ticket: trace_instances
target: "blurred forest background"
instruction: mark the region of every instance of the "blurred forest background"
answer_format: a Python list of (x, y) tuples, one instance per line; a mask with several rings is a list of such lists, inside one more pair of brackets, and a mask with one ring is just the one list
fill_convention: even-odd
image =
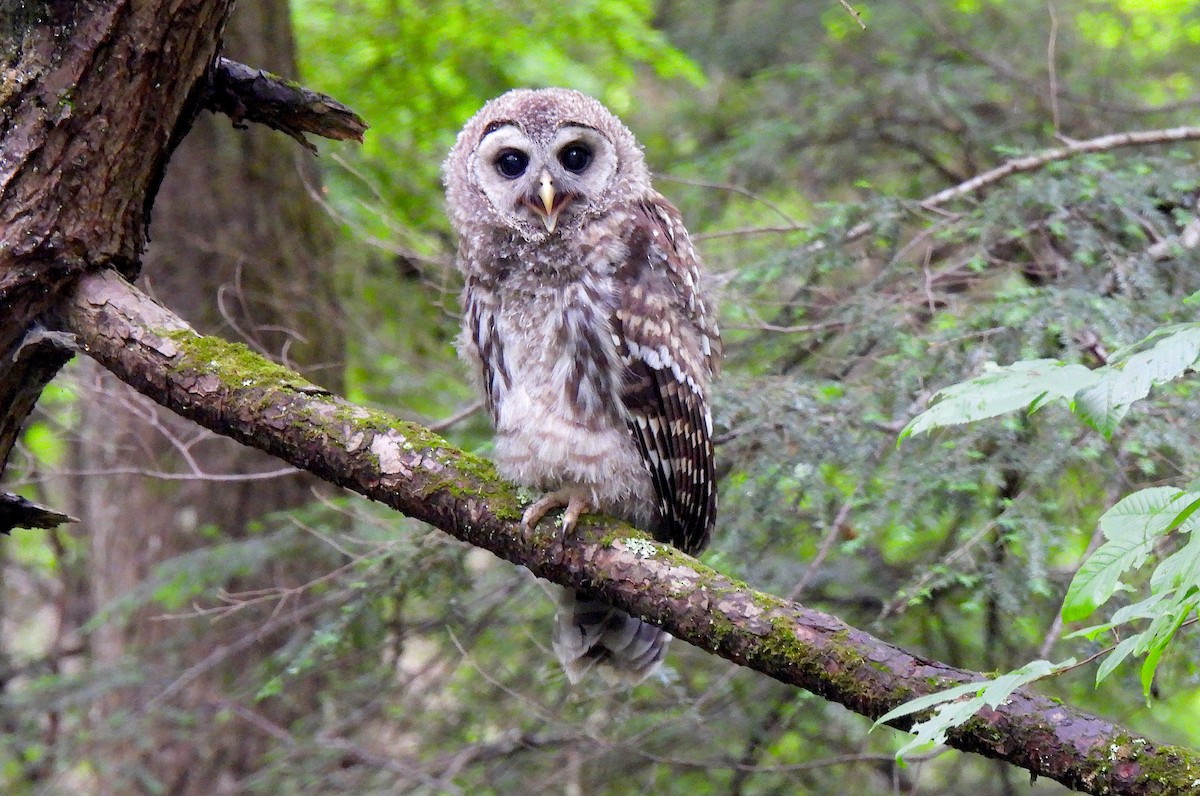
[[(284, 136), (204, 115), (175, 157), (156, 205), (143, 286), (202, 330), (243, 341), (357, 401), (437, 426), (455, 444), (487, 454), (490, 433), (452, 348), (459, 290), (438, 167), (462, 123), (486, 100), (513, 86), (569, 85), (602, 98), (642, 140), (659, 189), (679, 207), (721, 289), (728, 364), (715, 396), (722, 503), (708, 563), (757, 587), (832, 613), (899, 645), (958, 666), (988, 671), (1097, 651), (1056, 619), (1066, 585), (1097, 537), (1096, 518), (1122, 496), (1147, 485), (1188, 486), (1197, 476), (1200, 418), (1194, 379), (1157, 390), (1108, 441), (1058, 407), (911, 439), (896, 448), (897, 433), (936, 390), (979, 373), (986, 362), (1049, 357), (1093, 366), (1163, 324), (1193, 319), (1200, 253), (1186, 234), (1200, 187), (1195, 145), (1120, 149), (1057, 162), (929, 211), (919, 200), (1020, 154), (1112, 132), (1186, 125), (1200, 108), (1200, 2), (1191, 0), (861, 0), (865, 32), (838, 2), (625, 0), (459, 2), (238, 0), (226, 55), (295, 78), (350, 105), (373, 125), (364, 147), (323, 143), (317, 160)], [(615, 693), (598, 681), (570, 689), (547, 647), (553, 602), (530, 574), (174, 418), (86, 362), (77, 362), (49, 388), (25, 433), (14, 485), (83, 521), (54, 531), (17, 531), (5, 540), (0, 645), (0, 787), (5, 793), (488, 794), (1053, 794), (1065, 789), (979, 757), (936, 748), (897, 767), (892, 754), (908, 737), (792, 688), (676, 643), (661, 678)], [(1094, 690), (1094, 663), (1039, 685), (1043, 691), (1165, 742), (1200, 747), (1200, 648), (1186, 630), (1161, 665), (1149, 705), (1129, 664)]]

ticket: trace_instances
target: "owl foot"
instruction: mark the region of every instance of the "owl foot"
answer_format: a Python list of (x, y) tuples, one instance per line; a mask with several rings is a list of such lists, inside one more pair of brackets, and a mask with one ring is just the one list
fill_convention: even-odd
[(564, 532), (571, 532), (583, 514), (594, 510), (590, 496), (590, 490), (576, 486), (561, 488), (545, 495), (530, 506), (523, 515), (522, 524), (526, 530), (533, 529), (548, 512), (556, 508), (565, 507), (562, 519), (562, 528)]

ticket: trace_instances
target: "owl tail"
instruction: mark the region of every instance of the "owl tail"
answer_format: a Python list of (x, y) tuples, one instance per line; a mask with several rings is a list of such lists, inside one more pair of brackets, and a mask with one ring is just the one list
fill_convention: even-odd
[(602, 602), (578, 594), (572, 589), (565, 589), (559, 601), (553, 634), (553, 646), (571, 683), (577, 683), (595, 666), (606, 681), (616, 684), (634, 685), (653, 673), (662, 662), (671, 636), (661, 629)]

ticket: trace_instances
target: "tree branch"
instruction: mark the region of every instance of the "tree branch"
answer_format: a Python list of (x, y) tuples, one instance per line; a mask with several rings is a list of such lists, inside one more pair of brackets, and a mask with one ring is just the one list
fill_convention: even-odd
[(76, 518), (53, 510), (16, 495), (0, 492), (0, 535), (8, 534), (15, 527), (27, 528), (50, 529), (67, 522), (79, 522)]
[[(982, 190), (1017, 174), (1035, 171), (1051, 163), (1083, 154), (1094, 153), (1132, 146), (1146, 146), (1200, 140), (1200, 127), (1179, 127), (1155, 130), (1118, 133), (1085, 140), (1071, 141), (1065, 146), (1011, 159), (996, 167), (919, 200), (917, 206), (926, 210), (933, 210), (948, 202)], [(844, 245), (862, 239), (883, 222), (879, 219), (857, 223), (843, 234), (840, 243)], [(792, 232), (803, 227), (785, 227), (735, 231), (737, 235), (749, 232)], [(807, 244), (804, 251), (812, 253), (824, 250), (828, 244), (822, 240)], [(900, 213), (892, 213), (884, 217), (890, 221)], [(709, 233), (707, 237), (716, 237), (725, 233)], [(1164, 252), (1152, 253), (1157, 259)]]
[(1065, 146), (1011, 159), (999, 166), (934, 194), (921, 201), (920, 206), (925, 209), (930, 209), (979, 190), (1016, 174), (1036, 170), (1052, 162), (1067, 159), (1076, 155), (1106, 151), (1131, 146), (1144, 146), (1194, 140), (1200, 140), (1200, 127), (1179, 127), (1167, 129), (1119, 133), (1085, 140), (1071, 141)]
[[(66, 350), (50, 335), (40, 335), (36, 331), (28, 333), (12, 352), (0, 351), (0, 426), (0, 472), (15, 445), (26, 417), (30, 414), (44, 387), (73, 355), (73, 351)], [(39, 512), (42, 507), (29, 503), (18, 496), (0, 492), (0, 501), (5, 507), (0, 513), (0, 534), (8, 533), (14, 527), (46, 528), (55, 513), (51, 511)]]
[(226, 114), (237, 126), (246, 121), (262, 124), (287, 134), (315, 154), (316, 148), (303, 135), (309, 133), (335, 140), (352, 140), (362, 142), (367, 123), (348, 107), (328, 96), (311, 90), (263, 70), (255, 69), (223, 57), (218, 59), (210, 72), (207, 88), (201, 98), (201, 105), (211, 111)]
[[(910, 654), (827, 615), (749, 588), (623, 524), (587, 517), (569, 543), (546, 526), (527, 533), (520, 526), (522, 502), (515, 490), (499, 478), (490, 463), (454, 448), (425, 428), (350, 404), (236, 344), (197, 336), (181, 319), (154, 303), (111, 271), (85, 276), (72, 300), (61, 307), (59, 320), (93, 358), (140, 391), (186, 417), (424, 521), (552, 581), (597, 592), (618, 607), (651, 620), (694, 645), (789, 684), (802, 687), (868, 717), (876, 717), (906, 700), (984, 676)], [(1100, 719), (1022, 689), (999, 708), (985, 710), (950, 735), (951, 746), (1006, 761), (1084, 792), (1112, 794), (1163, 794), (1187, 792), (1200, 774), (1200, 755), (1186, 749), (1155, 744)]]

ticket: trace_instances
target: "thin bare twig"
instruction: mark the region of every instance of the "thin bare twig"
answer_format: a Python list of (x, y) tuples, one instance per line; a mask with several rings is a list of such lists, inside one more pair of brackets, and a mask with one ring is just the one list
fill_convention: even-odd
[(1167, 129), (1118, 133), (1069, 143), (1065, 146), (1026, 156), (1011, 159), (1000, 166), (980, 174), (964, 182), (933, 194), (919, 203), (921, 208), (931, 210), (942, 204), (976, 192), (1016, 174), (1034, 171), (1050, 163), (1083, 154), (1102, 152), (1130, 146), (1144, 146), (1200, 140), (1200, 127), (1187, 126)]
[(816, 555), (809, 563), (800, 579), (787, 597), (788, 600), (798, 600), (821, 566), (844, 527), (853, 506), (853, 498), (857, 492), (857, 488), (843, 503), (832, 522), (824, 534)]
[[(1064, 626), (1064, 622), (1061, 612), (1057, 612), (1039, 650), (1038, 657), (1044, 659), (1048, 659), (1053, 648), (1060, 637)], [(1103, 532), (1101, 527), (1098, 523), (1090, 539), (1086, 549), (1080, 560), (1088, 560), (1103, 541)]]
[(346, 595), (338, 591), (333, 591), (307, 605), (299, 607), (284, 616), (278, 616), (262, 625), (256, 632), (245, 634), (235, 641), (215, 647), (209, 654), (182, 673), (155, 696), (149, 699), (143, 707), (144, 711), (148, 713), (155, 710), (177, 695), (198, 678), (230, 658), (256, 645), (264, 638), (279, 630), (340, 601), (346, 599)]
[(860, 13), (849, 4), (848, 0), (839, 0), (839, 2), (842, 6), (852, 17), (862, 30), (866, 30), (866, 26)]
[[(247, 473), (171, 472), (132, 467), (118, 467), (83, 470), (55, 470), (54, 475), (62, 477), (91, 477), (100, 478), (117, 476), (132, 475), (165, 481), (202, 482), (242, 482), (274, 479), (296, 475), (301, 470), (290, 466), (273, 470)], [(22, 479), (11, 482), (17, 486), (26, 483)]]
[(658, 174), (657, 179), (664, 181), (697, 187), (716, 189), (736, 193), (763, 205), (772, 211), (794, 228), (800, 227), (800, 223), (782, 210), (779, 206), (750, 190), (736, 184), (713, 182)]
[(469, 417), (481, 409), (485, 403), (481, 400), (476, 400), (447, 417), (434, 423), (429, 424), (428, 428), (434, 432), (441, 433)]
[(1058, 26), (1058, 21), (1053, 2), (1049, 2), (1047, 6), (1050, 19), (1050, 28), (1047, 47), (1047, 63), (1049, 83), (1049, 95), (1053, 128), (1058, 135), (1061, 131), (1056, 61), (1056, 46)]

